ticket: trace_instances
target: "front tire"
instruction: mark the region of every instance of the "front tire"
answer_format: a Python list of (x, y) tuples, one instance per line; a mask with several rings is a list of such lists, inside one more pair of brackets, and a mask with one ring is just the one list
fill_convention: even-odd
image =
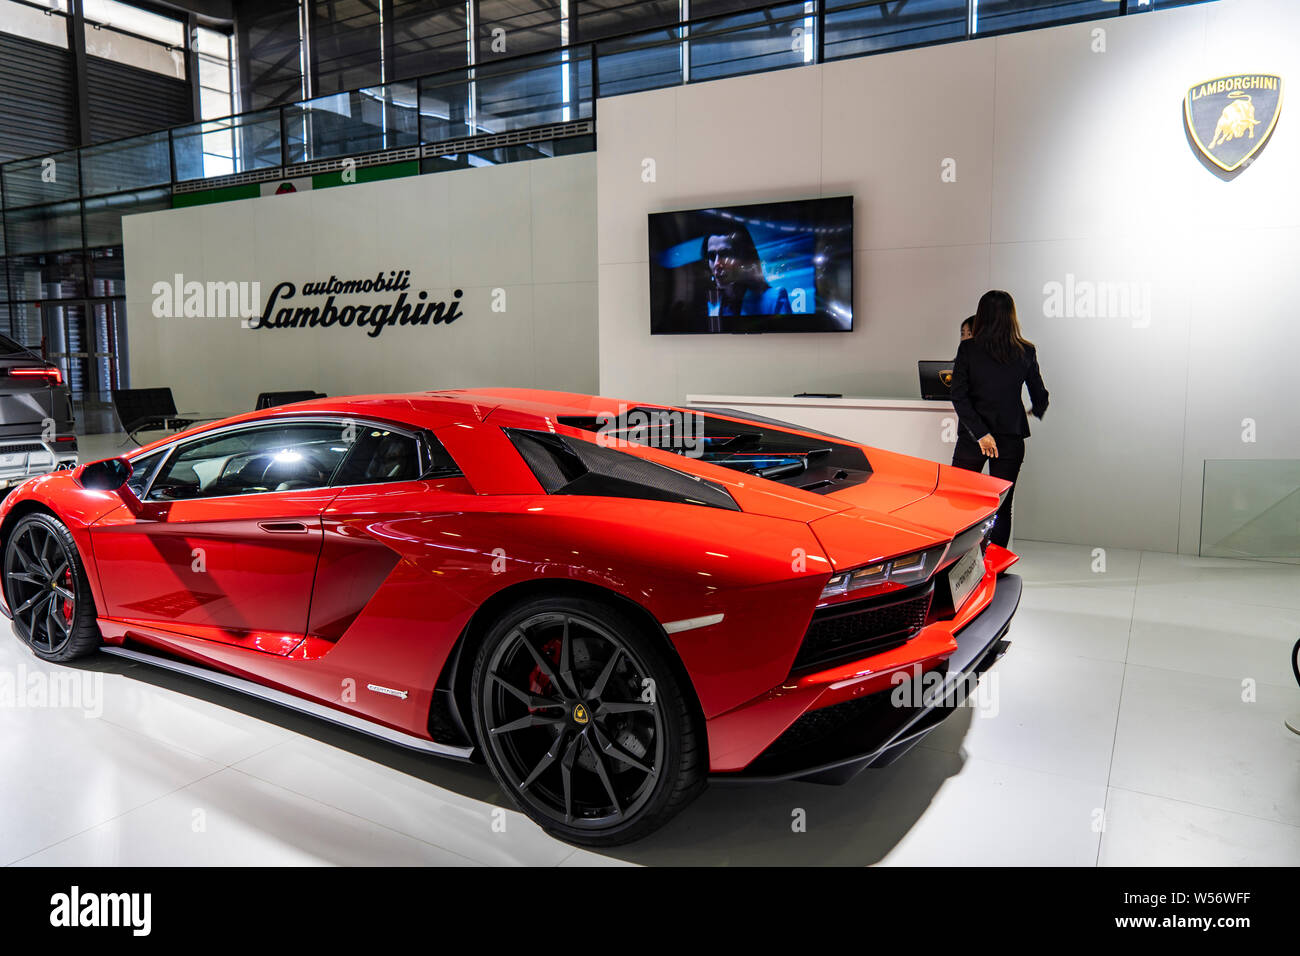
[(473, 719), (481, 751), (498, 782), (521, 810), (550, 833), (569, 842), (593, 846), (611, 846), (633, 841), (661, 827), (704, 789), (707, 764), (704, 741), (682, 683), (664, 653), (642, 623), (620, 609), (590, 600), (564, 597), (529, 600), (510, 609), (493, 625), (478, 649), (471, 681)]
[(13, 616), (14, 631), (36, 656), (48, 661), (65, 662), (93, 653), (101, 644), (93, 596), (73, 538), (64, 524), (45, 512), (34, 512), (19, 520), (8, 535), (4, 551), (4, 594)]

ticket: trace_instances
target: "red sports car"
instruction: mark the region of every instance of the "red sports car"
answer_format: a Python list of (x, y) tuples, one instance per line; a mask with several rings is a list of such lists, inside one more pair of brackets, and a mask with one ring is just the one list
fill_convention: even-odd
[(976, 678), (1000, 656), (1021, 591), (1012, 553), (986, 541), (1007, 483), (728, 409), (676, 409), (566, 393), (502, 389), (323, 399), (246, 414), (168, 437), (121, 457), (28, 480), (0, 506), (4, 609), (20, 639), (45, 660), (66, 661), (103, 649), (262, 697), (428, 753), (484, 761), (520, 808), (550, 832), (575, 843), (607, 846), (635, 839), (662, 825), (713, 779), (839, 781), (899, 757), (967, 697)]

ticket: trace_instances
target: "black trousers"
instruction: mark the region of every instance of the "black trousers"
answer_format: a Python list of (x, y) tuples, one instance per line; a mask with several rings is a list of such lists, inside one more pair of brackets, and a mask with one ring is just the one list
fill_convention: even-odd
[(998, 458), (987, 458), (980, 449), (978, 442), (963, 431), (959, 436), (952, 461), (953, 466), (981, 473), (987, 462), (991, 476), (1011, 481), (1013, 485), (997, 514), (997, 519), (989, 537), (990, 542), (1006, 547), (1010, 541), (1012, 504), (1014, 492), (1014, 486), (1023, 462), (1025, 450), (1025, 440), (1021, 437), (1001, 435), (993, 435), (998, 447)]

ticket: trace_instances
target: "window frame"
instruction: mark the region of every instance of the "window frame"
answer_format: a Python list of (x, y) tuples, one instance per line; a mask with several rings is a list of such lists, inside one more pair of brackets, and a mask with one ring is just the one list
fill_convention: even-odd
[(152, 467), (142, 487), (142, 494), (138, 498), (142, 502), (147, 501), (147, 496), (155, 477), (171, 457), (172, 448), (165, 446), (161, 448), (155, 448), (128, 459), (132, 467), (132, 472), (131, 476), (124, 485), (125, 488), (136, 475), (136, 466), (137, 462), (143, 461), (155, 455), (159, 455), (158, 461)]
[[(342, 457), (331, 474), (326, 484), (308, 489), (301, 488), (236, 495), (216, 495), (175, 500), (182, 501), (206, 501), (253, 498), (329, 488), (345, 489), (375, 487), (424, 480), (434, 465), (429, 439), (438, 440), (429, 430), (375, 418), (329, 414), (317, 416), (300, 416), (240, 422), (207, 430), (127, 457), (134, 467), (136, 462), (162, 451), (166, 452), (153, 470), (140, 498), (141, 503), (154, 503), (148, 497), (157, 478), (182, 446), (230, 432), (263, 428), (274, 425), (309, 424), (334, 424), (343, 427), (350, 422), (360, 426), (381, 428), (407, 436), (416, 441), (420, 478), (343, 485), (335, 483), (347, 455)], [(456, 473), (439, 477), (464, 477), (464, 471), (440, 440), (439, 445), (456, 466)]]
[[(231, 433), (259, 430), (284, 425), (305, 424), (345, 426), (346, 421), (356, 419), (340, 418), (333, 416), (268, 419), (243, 422), (208, 430), (175, 442), (169, 446), (162, 461), (154, 470), (140, 500), (145, 503), (159, 503), (149, 498), (154, 484), (166, 466), (173, 462), (181, 448)], [(178, 499), (169, 499), (161, 503), (173, 505), (176, 501), (204, 501), (257, 498), (267, 495), (277, 495), (330, 488), (338, 469), (337, 464), (324, 484), (311, 487), (241, 494), (207, 495)], [(159, 450), (155, 448), (139, 458), (143, 458)]]
[(405, 436), (415, 441), (416, 447), (418, 475), (413, 478), (342, 484), (337, 481), (351, 451), (341, 459), (330, 479), (329, 487), (348, 488), (359, 488), (408, 483), (412, 481), (427, 480), (434, 463), (430, 441), (436, 442), (456, 466), (455, 474), (441, 475), (437, 477), (464, 477), (464, 472), (443, 444), (429, 430), (396, 425), (381, 421), (350, 418), (352, 422), (369, 427), (379, 428)]

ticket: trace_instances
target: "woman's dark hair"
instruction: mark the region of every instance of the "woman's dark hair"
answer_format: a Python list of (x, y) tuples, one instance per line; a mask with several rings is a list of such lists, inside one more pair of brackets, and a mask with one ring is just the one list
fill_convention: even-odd
[(701, 241), (700, 258), (707, 265), (709, 261), (708, 247), (710, 239), (715, 236), (730, 238), (733, 254), (747, 269), (757, 272), (758, 277), (762, 277), (762, 264), (753, 239), (748, 229), (743, 223), (736, 222), (712, 229), (704, 234)]
[(973, 315), (968, 317), (961, 322), (960, 327), (963, 330), (968, 327), (974, 332), (974, 324), (976, 320), (976, 316)]
[(995, 290), (985, 293), (980, 299), (974, 323), (974, 339), (982, 343), (992, 357), (1001, 364), (1005, 364), (1034, 348), (1033, 343), (1023, 337), (1018, 320), (1013, 296), (1004, 291)]

